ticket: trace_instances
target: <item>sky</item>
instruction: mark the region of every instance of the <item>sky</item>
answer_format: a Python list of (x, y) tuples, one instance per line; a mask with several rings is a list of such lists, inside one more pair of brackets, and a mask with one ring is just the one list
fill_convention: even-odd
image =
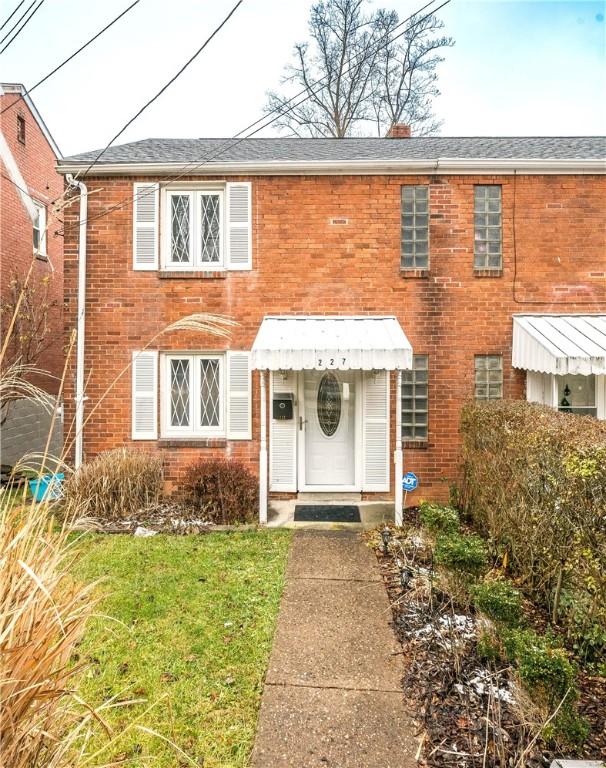
[[(438, 14), (457, 43), (447, 51), (439, 72), (440, 95), (435, 103), (436, 115), (443, 121), (442, 136), (505, 135), (606, 135), (606, 1), (453, 0)], [(123, 19), (31, 95), (64, 155), (103, 147), (171, 75), (177, 71), (233, 6), (234, 0), (142, 0)], [(290, 61), (294, 43), (306, 40), (310, 0), (245, 0), (228, 23), (187, 71), (117, 140), (116, 144), (152, 137), (222, 137), (234, 135), (261, 116), (268, 90), (278, 88), (285, 63)], [(0, 82), (21, 82), (29, 88), (130, 4), (131, 0), (46, 0), (36, 16), (0, 58)], [(395, 9), (403, 19), (423, 5), (423, 0), (373, 0), (370, 7)], [(0, 0), (0, 24), (17, 4), (17, 0)]]

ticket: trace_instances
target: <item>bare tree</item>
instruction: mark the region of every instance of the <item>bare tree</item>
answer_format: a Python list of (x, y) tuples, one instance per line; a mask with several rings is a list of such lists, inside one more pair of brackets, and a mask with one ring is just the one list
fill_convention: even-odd
[(321, 0), (312, 6), (309, 25), (310, 41), (295, 45), (295, 62), (286, 68), (283, 84), (305, 92), (288, 104), (288, 94), (269, 92), (265, 112), (279, 114), (275, 125), (294, 136), (342, 138), (353, 135), (367, 135), (373, 131), (383, 136), (395, 122), (407, 122), (419, 136), (435, 132), (439, 127), (432, 110), (432, 101), (439, 93), (436, 85), (438, 65), (443, 59), (436, 51), (454, 44), (451, 38), (436, 35), (445, 25), (433, 15), (414, 18), (398, 29), (399, 20), (396, 11), (379, 10), (369, 14), (364, 10), (369, 0)]

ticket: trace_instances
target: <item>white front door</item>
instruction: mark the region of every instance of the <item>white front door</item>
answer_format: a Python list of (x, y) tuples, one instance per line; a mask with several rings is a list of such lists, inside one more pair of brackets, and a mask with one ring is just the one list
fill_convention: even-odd
[(356, 374), (352, 371), (305, 371), (303, 375), (302, 410), (300, 428), (301, 441), (299, 454), (301, 458), (300, 471), (301, 489), (316, 490), (354, 490), (356, 486)]

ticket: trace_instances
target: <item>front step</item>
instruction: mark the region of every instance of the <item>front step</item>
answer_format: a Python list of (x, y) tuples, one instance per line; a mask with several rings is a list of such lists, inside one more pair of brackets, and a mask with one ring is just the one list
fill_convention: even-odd
[(356, 504), (361, 502), (361, 493), (351, 492), (352, 493), (342, 492), (299, 492), (297, 495), (297, 501), (304, 503), (312, 503), (316, 502), (340, 504)]

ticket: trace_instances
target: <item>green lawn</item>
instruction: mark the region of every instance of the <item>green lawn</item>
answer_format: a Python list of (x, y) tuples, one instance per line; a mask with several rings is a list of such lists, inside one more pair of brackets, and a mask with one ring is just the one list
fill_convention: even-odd
[(93, 765), (118, 760), (129, 768), (151, 766), (162, 768), (193, 764), (206, 768), (246, 766), (253, 743), (258, 710), (282, 588), (290, 533), (286, 531), (263, 531), (180, 537), (157, 536), (145, 539), (122, 536), (87, 535), (82, 541), (83, 553), (76, 574), (86, 579), (103, 579), (100, 589), (104, 597), (97, 611), (124, 624), (100, 616), (93, 618), (78, 651), (81, 659), (92, 664), (82, 676), (80, 693), (89, 704), (98, 704), (110, 697), (147, 699), (145, 704), (110, 710), (105, 717), (117, 734), (155, 702), (155, 706), (136, 722), (162, 734), (190, 756), (190, 762), (156, 736), (130, 728)]

